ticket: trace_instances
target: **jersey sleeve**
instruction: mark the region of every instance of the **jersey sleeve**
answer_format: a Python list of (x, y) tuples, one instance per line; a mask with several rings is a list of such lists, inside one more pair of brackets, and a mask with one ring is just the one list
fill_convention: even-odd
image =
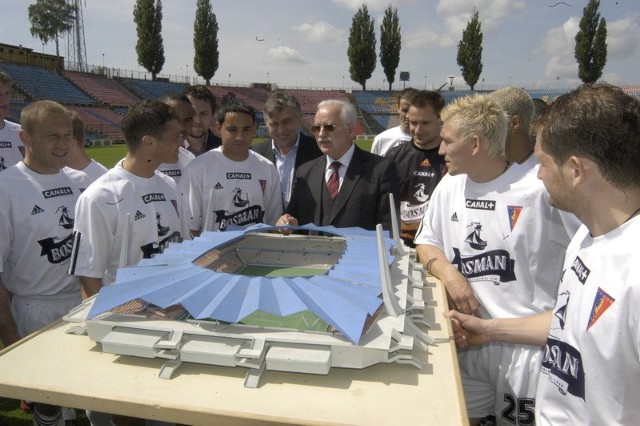
[(269, 169), (271, 177), (270, 176), (270, 181), (265, 189), (264, 199), (265, 201), (265, 210), (264, 223), (271, 225), (274, 225), (283, 212), (282, 194), (280, 188), (280, 178), (276, 167), (271, 163)]
[(445, 175), (433, 192), (431, 199), (417, 231), (414, 241), (415, 245), (424, 244), (434, 245), (444, 251), (444, 244), (442, 216), (440, 212), (443, 206), (442, 202), (446, 202), (446, 188), (449, 175)]
[(187, 168), (185, 173), (182, 177), (180, 181), (179, 189), (182, 195), (183, 210), (184, 216), (183, 220), (191, 231), (198, 232), (202, 230), (203, 226), (203, 212), (204, 208), (202, 204), (205, 197), (203, 197), (203, 183), (198, 172), (199, 168)]
[(111, 257), (115, 235), (115, 225), (111, 224), (105, 212), (100, 209), (97, 201), (84, 193), (78, 200), (75, 210), (74, 237), (74, 246), (68, 274), (96, 278), (103, 278)]
[(0, 273), (4, 272), (4, 266), (10, 254), (11, 248), (11, 243), (13, 240), (13, 233), (12, 224), (9, 216), (8, 209), (10, 206), (9, 202), (4, 195), (3, 191), (0, 195)]

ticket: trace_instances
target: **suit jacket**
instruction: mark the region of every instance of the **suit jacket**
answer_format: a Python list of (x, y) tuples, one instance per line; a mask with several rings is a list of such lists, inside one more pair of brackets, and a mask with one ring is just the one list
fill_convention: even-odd
[[(322, 153), (318, 147), (314, 137), (306, 135), (299, 131), (299, 138), (298, 147), (294, 167), (295, 171), (302, 164), (322, 156)], [(263, 156), (275, 164), (276, 162), (275, 156), (273, 152), (271, 139), (267, 139), (252, 146), (251, 149)]]
[(287, 213), (297, 218), (300, 225), (311, 223), (319, 226), (327, 223), (336, 227), (361, 227), (372, 231), (378, 223), (382, 224), (384, 229), (389, 230), (391, 223), (391, 213), (388, 194), (393, 193), (397, 205), (399, 184), (395, 164), (388, 159), (362, 150), (356, 146), (352, 159), (348, 167), (342, 184), (331, 211), (331, 217), (323, 221), (322, 192), (326, 186), (325, 175), (326, 155), (301, 166), (296, 172), (291, 200), (286, 210)]

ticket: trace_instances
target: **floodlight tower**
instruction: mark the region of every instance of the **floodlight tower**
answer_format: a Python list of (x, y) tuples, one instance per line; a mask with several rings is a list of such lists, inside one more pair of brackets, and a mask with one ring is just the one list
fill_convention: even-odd
[(86, 56), (86, 47), (84, 33), (83, 17), (82, 4), (81, 0), (68, 0), (68, 3), (75, 8), (75, 14), (72, 28), (69, 30), (67, 38), (68, 44), (67, 50), (68, 56), (68, 63), (74, 64), (78, 71), (87, 72), (88, 68)]

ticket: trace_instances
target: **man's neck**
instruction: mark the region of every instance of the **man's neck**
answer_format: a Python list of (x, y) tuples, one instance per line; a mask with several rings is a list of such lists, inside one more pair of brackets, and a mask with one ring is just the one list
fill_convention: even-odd
[(204, 151), (207, 136), (207, 132), (203, 137), (196, 138), (191, 136), (188, 136), (187, 138), (189, 145), (190, 150), (194, 152), (200, 152)]
[[(636, 188), (628, 190), (620, 190), (607, 185), (593, 191), (589, 199), (594, 201), (592, 203), (586, 202), (584, 207), (575, 213), (578, 218), (586, 225), (593, 237), (597, 237), (609, 233), (640, 214), (640, 188)], [(607, 202), (601, 202), (605, 198)]]
[(534, 149), (534, 145), (529, 138), (528, 135), (523, 135), (525, 136), (516, 137), (509, 141), (506, 147), (506, 156), (508, 161), (514, 163), (523, 164), (533, 153)]
[(159, 164), (155, 161), (150, 159), (144, 160), (136, 155), (132, 155), (128, 153), (122, 163), (122, 167), (129, 172), (139, 177), (148, 178), (152, 177), (155, 173), (155, 171)]
[(479, 166), (477, 170), (467, 173), (471, 180), (477, 183), (487, 183), (496, 179), (508, 170), (510, 163), (503, 157), (489, 157), (484, 159), (478, 159), (477, 165)]

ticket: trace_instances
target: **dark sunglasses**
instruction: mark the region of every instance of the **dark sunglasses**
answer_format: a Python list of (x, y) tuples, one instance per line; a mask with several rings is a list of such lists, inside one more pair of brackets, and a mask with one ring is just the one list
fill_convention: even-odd
[(327, 131), (328, 132), (333, 132), (337, 126), (333, 124), (323, 124), (321, 125), (312, 125), (310, 128), (311, 130), (314, 134), (318, 134), (323, 129)]

